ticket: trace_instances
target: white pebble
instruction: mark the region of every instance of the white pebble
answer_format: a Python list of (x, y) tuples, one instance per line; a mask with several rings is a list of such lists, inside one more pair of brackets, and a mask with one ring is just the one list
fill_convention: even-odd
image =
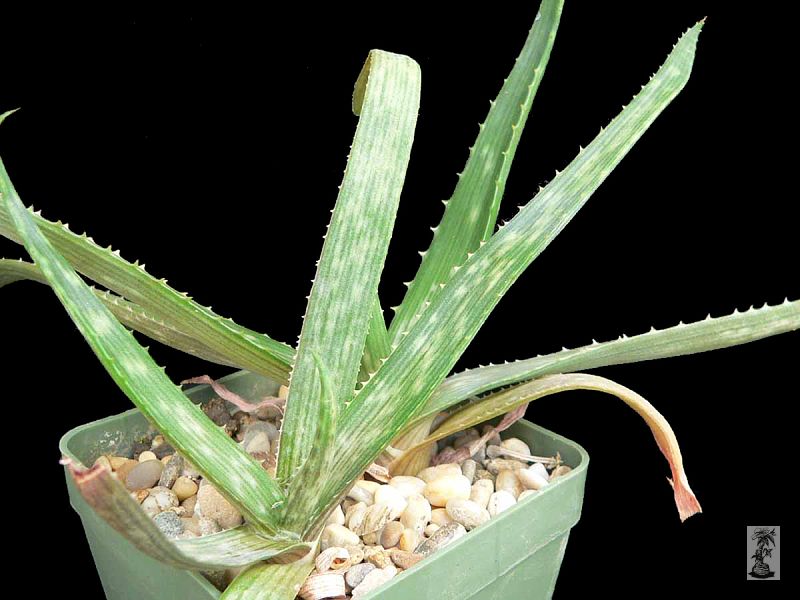
[(473, 501), (459, 498), (454, 498), (447, 502), (446, 510), (449, 516), (456, 522), (464, 526), (467, 531), (471, 530), (488, 521), (490, 518), (488, 511)]
[(417, 477), (428, 483), (443, 476), (454, 475), (462, 475), (461, 467), (456, 463), (446, 463), (440, 465), (429, 467), (424, 469), (417, 474)]
[(501, 447), (514, 452), (522, 453), (527, 455), (531, 455), (531, 450), (528, 444), (521, 440), (517, 438), (510, 438), (503, 440), (500, 444)]
[(389, 485), (397, 489), (404, 498), (408, 498), (413, 495), (417, 494), (421, 494), (425, 486), (426, 482), (418, 477), (408, 476), (395, 476), (390, 479)]
[(490, 479), (482, 479), (474, 482), (471, 488), (470, 499), (481, 507), (486, 508), (488, 504), (490, 496), (494, 493), (494, 482)]
[(504, 490), (510, 492), (516, 499), (521, 494), (524, 488), (517, 476), (518, 471), (506, 470), (504, 469), (499, 472), (496, 479), (495, 486), (497, 491)]
[(538, 473), (530, 469), (523, 469), (516, 472), (518, 479), (526, 489), (538, 490), (543, 488), (548, 485), (548, 481)]
[(457, 475), (447, 475), (434, 479), (427, 483), (423, 491), (424, 495), (433, 506), (444, 507), (451, 498), (461, 498), (468, 499), (470, 495), (471, 487), (469, 479), (462, 475), (459, 468)]
[(494, 517), (512, 507), (517, 502), (513, 495), (507, 491), (502, 490), (492, 494), (489, 500), (487, 508), (491, 517)]
[(398, 489), (390, 485), (380, 485), (374, 493), (374, 502), (377, 504), (383, 504), (389, 507), (390, 512), (389, 516), (389, 520), (397, 519), (403, 512), (408, 505), (408, 501), (403, 496)]

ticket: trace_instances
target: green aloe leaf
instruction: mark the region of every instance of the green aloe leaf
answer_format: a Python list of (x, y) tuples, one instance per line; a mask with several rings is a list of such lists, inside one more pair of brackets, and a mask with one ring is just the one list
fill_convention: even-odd
[(391, 324), (389, 337), (395, 344), (404, 332), (408, 331), (429, 302), (440, 292), (440, 285), (448, 282), (453, 274), (454, 268), (463, 264), (467, 256), (492, 235), (507, 179), (519, 141), (535, 96), (545, 71), (556, 35), (563, 6), (563, 0), (543, 0), (523, 48), (480, 129), (465, 167), (449, 200), (440, 224), (436, 227), (430, 247), (423, 255), (421, 264)]
[(684, 471), (682, 457), (676, 437), (667, 420), (646, 400), (634, 391), (605, 378), (588, 374), (576, 373), (570, 374), (549, 375), (482, 398), (460, 409), (443, 422), (432, 435), (418, 445), (421, 446), (509, 412), (516, 408), (543, 397), (570, 390), (592, 390), (614, 395), (621, 399), (642, 417), (651, 429), (658, 446), (670, 465), (675, 502), (682, 521), (702, 510), (690, 487)]
[(247, 524), (216, 534), (185, 540), (172, 540), (166, 537), (125, 488), (106, 468), (97, 465), (89, 469), (81, 469), (69, 463), (68, 468), (79, 491), (93, 509), (108, 523), (141, 551), (160, 562), (184, 569), (200, 571), (246, 566), (261, 561), (281, 556), (286, 561), (300, 558), (309, 552), (312, 545), (291, 540), (266, 537)]
[(314, 568), (314, 558), (315, 552), (311, 552), (303, 558), (290, 563), (277, 564), (273, 562), (254, 565), (239, 574), (223, 593), (220, 600), (294, 600), (303, 583)]
[(390, 353), (391, 347), (383, 313), (377, 296), (376, 294), (374, 306), (372, 310), (368, 333), (364, 349), (364, 354), (362, 358), (362, 372), (359, 377), (359, 381), (363, 381), (367, 379), (369, 375), (375, 372), (380, 365), (382, 360)]
[[(698, 23), (682, 36), (663, 65), (630, 103), (583, 151), (510, 221), (475, 252), (434, 299), (412, 329), (374, 375), (356, 395), (341, 418), (339, 455), (349, 453), (353, 458), (340, 466), (339, 473), (327, 480), (323, 497), (333, 497), (360, 473), (422, 407), (445, 377), (495, 306), (517, 278), (566, 225), (661, 112), (681, 90), (688, 80), (702, 23)], [(354, 439), (360, 440), (357, 449), (347, 445)]]
[[(415, 416), (414, 423), (436, 414), (471, 397), (493, 389), (549, 374), (582, 371), (599, 367), (651, 360), (697, 353), (724, 348), (795, 330), (800, 329), (800, 300), (791, 302), (787, 300), (780, 305), (755, 308), (721, 317), (711, 318), (689, 324), (682, 324), (660, 330), (653, 329), (649, 332), (629, 337), (623, 336), (616, 340), (579, 347), (515, 362), (471, 369), (448, 377), (431, 396), (420, 413)], [(413, 422), (406, 427), (413, 427)]]
[(323, 401), (315, 356), (324, 357), (329, 375), (331, 401), (344, 405), (351, 397), (356, 384), (375, 301), (412, 145), (419, 105), (420, 73), (418, 64), (406, 56), (372, 50), (355, 84), (353, 112), (360, 116), (344, 177), (326, 236), (307, 307), (296, 355), (281, 434), (277, 476), (282, 481), (293, 479), (307, 458), (315, 441), (318, 416), (330, 408), (320, 405)]
[(0, 192), (3, 204), (27, 250), (46, 278), (78, 329), (119, 387), (177, 450), (191, 461), (202, 474), (230, 501), (234, 504), (253, 526), (273, 535), (278, 531), (277, 516), (286, 498), (275, 482), (260, 465), (246, 453), (191, 402), (138, 343), (130, 332), (123, 327), (40, 231), (35, 220), (22, 203), (4, 169), (0, 169)]
[[(219, 364), (236, 367), (230, 360), (219, 355), (192, 337), (153, 316), (139, 306), (107, 291), (101, 291), (93, 288), (94, 293), (115, 316), (119, 320), (128, 327), (164, 344), (205, 360)], [(47, 279), (35, 265), (21, 260), (0, 259), (0, 287), (19, 281), (28, 280), (49, 285)]]

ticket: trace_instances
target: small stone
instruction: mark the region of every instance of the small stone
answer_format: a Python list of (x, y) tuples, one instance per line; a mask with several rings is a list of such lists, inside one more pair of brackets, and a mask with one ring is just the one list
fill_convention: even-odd
[(340, 505), (337, 505), (335, 509), (331, 513), (327, 519), (326, 524), (332, 524), (345, 525), (345, 516), (343, 511)]
[(438, 529), (431, 537), (424, 541), (415, 549), (415, 553), (427, 556), (458, 539), (466, 534), (466, 529), (459, 523), (453, 522), (445, 525)]
[(251, 435), (249, 430), (242, 443), (244, 450), (249, 454), (254, 456), (259, 455), (263, 455), (262, 461), (271, 452), (271, 444), (267, 433), (261, 431), (257, 431)]
[(159, 460), (157, 456), (152, 451), (148, 450), (140, 453), (138, 458), (138, 462), (142, 463), (148, 461), (155, 460)]
[(345, 523), (351, 531), (356, 531), (361, 528), (368, 506), (362, 502), (358, 502), (348, 508), (345, 514)]
[(348, 497), (360, 502), (370, 505), (374, 503), (374, 493), (380, 485), (379, 483), (362, 480), (357, 480), (353, 486), (347, 494)]
[(159, 460), (155, 459), (139, 463), (130, 469), (125, 480), (127, 488), (132, 491), (149, 488), (155, 485), (158, 481), (164, 468), (162, 464)]
[(347, 569), (352, 565), (349, 553), (346, 548), (338, 547), (333, 546), (318, 554), (315, 560), (315, 564), (317, 572), (322, 573), (332, 570), (338, 571)]
[(215, 397), (203, 405), (202, 410), (217, 426), (224, 426), (231, 420), (231, 416), (227, 408), (225, 401), (218, 397)]
[(342, 573), (332, 572), (321, 573), (313, 574), (307, 577), (300, 588), (298, 594), (301, 600), (320, 600), (332, 598), (339, 598), (345, 596), (345, 581)]
[(395, 476), (390, 479), (389, 485), (397, 489), (404, 498), (408, 499), (409, 497), (417, 494), (421, 494), (427, 482), (417, 477), (409, 476)]
[(446, 505), (447, 501), (453, 498), (469, 498), (471, 486), (470, 481), (462, 475), (459, 466), (459, 471), (457, 475), (447, 475), (439, 477), (428, 482), (423, 491), (424, 497), (434, 506), (442, 507)]
[(418, 554), (413, 552), (401, 550), (394, 547), (390, 552), (390, 557), (395, 566), (404, 570), (412, 567), (425, 557), (421, 554)]
[(193, 517), (197, 500), (196, 494), (187, 498), (181, 502), (180, 506), (184, 508), (186, 517)]
[(487, 509), (491, 517), (494, 517), (513, 506), (517, 502), (513, 495), (507, 491), (502, 490), (492, 494), (488, 503)]
[(439, 508), (432, 510), (430, 522), (436, 525), (443, 526), (452, 522), (454, 522), (448, 513), (447, 514), (446, 508)]
[(531, 472), (539, 474), (541, 477), (548, 481), (550, 480), (550, 475), (544, 465), (540, 463), (534, 463), (529, 466), (527, 470)]
[(350, 560), (353, 565), (361, 563), (364, 559), (364, 547), (360, 544), (356, 545), (349, 545), (344, 548), (349, 551), (350, 556)]
[(461, 469), (462, 473), (469, 481), (472, 484), (474, 481), (478, 465), (476, 461), (471, 459), (465, 459), (461, 464)]
[(502, 441), (500, 445), (503, 448), (509, 450), (513, 452), (527, 455), (531, 455), (531, 449), (528, 444), (518, 438), (511, 437), (513, 438), (508, 438)]
[(367, 573), (360, 584), (353, 589), (351, 598), (356, 599), (364, 596), (376, 589), (394, 577), (397, 573), (397, 568), (393, 565), (380, 569), (377, 568)]
[(155, 498), (148, 496), (140, 503), (142, 508), (148, 516), (153, 517), (160, 513), (161, 511)]
[(424, 528), (430, 520), (432, 511), (431, 506), (427, 499), (420, 494), (409, 496), (407, 505), (400, 517), (401, 524), (406, 528), (410, 528), (422, 532)]
[(198, 521), (198, 526), (200, 530), (200, 536), (208, 535), (222, 531), (222, 527), (220, 525), (216, 520), (206, 517), (201, 517)]
[(274, 424), (268, 421), (253, 421), (245, 428), (243, 441), (247, 442), (248, 438), (256, 435), (259, 433), (265, 433), (271, 442), (279, 439), (279, 430)]
[(523, 490), (524, 488), (517, 475), (523, 471), (522, 469), (515, 471), (503, 469), (499, 472), (495, 484), (496, 491), (505, 490), (512, 494), (516, 499)]
[(182, 502), (197, 494), (198, 490), (198, 485), (192, 480), (186, 477), (181, 476), (176, 479), (172, 487), (173, 492), (177, 495), (178, 499)]
[(521, 502), (528, 497), (538, 494), (538, 490), (528, 489), (521, 493), (517, 499), (517, 503)]
[(380, 535), (380, 545), (387, 549), (392, 548), (398, 545), (401, 537), (405, 529), (401, 523), (397, 521), (389, 521), (383, 528)]
[(119, 456), (107, 456), (109, 462), (113, 471), (117, 471), (120, 468), (127, 463), (132, 463), (136, 464), (138, 462), (128, 458)]
[(189, 517), (185, 516), (180, 518), (182, 523), (185, 531), (191, 532), (199, 536), (201, 533), (200, 527), (199, 518), (193, 517)]
[(344, 526), (335, 524), (329, 524), (323, 529), (320, 541), (320, 550), (323, 551), (330, 547), (346, 547), (352, 545), (358, 545), (360, 541), (358, 535)]
[(421, 534), (415, 529), (409, 528), (405, 528), (402, 533), (397, 547), (405, 551), (412, 552), (419, 544), (421, 540)]
[(179, 501), (175, 493), (171, 490), (164, 487), (157, 486), (149, 489), (149, 497), (154, 498), (156, 501), (161, 511), (180, 506), (179, 505)]
[(571, 472), (572, 468), (566, 465), (560, 465), (554, 469), (550, 475), (550, 479), (551, 481), (556, 478), (564, 476)]
[(177, 538), (180, 534), (184, 532), (184, 525), (180, 517), (179, 517), (173, 512), (166, 511), (168, 512), (162, 512), (154, 517), (154, 521), (161, 531), (169, 538)]
[(474, 482), (481, 480), (488, 480), (494, 483), (496, 476), (487, 470), (483, 469), (477, 469)]
[(494, 493), (494, 482), (490, 479), (479, 479), (472, 485), (469, 499), (482, 508), (486, 508), (491, 494)]
[[(169, 488), (173, 487), (183, 469), (183, 460), (181, 456), (173, 453), (163, 469), (159, 480), (158, 485)], [(182, 500), (184, 498), (178, 498)]]
[(439, 525), (431, 523), (431, 524), (427, 525), (424, 530), (424, 535), (429, 538), (433, 536), (437, 530), (441, 528)]
[(457, 463), (445, 463), (443, 464), (425, 468), (417, 474), (417, 478), (421, 479), (427, 483), (447, 475), (462, 475), (461, 468)]
[(517, 477), (521, 484), (527, 489), (538, 490), (545, 487), (550, 483), (540, 474), (530, 469), (526, 469), (517, 471)]
[(384, 568), (393, 564), (388, 551), (380, 546), (374, 545), (374, 546), (365, 546), (365, 560), (370, 563), (375, 565), (378, 568)]
[(197, 492), (198, 502), (203, 516), (216, 520), (223, 529), (228, 529), (238, 526), (243, 522), (243, 518), (240, 512), (212, 485), (204, 481)]
[(368, 574), (376, 568), (372, 563), (361, 563), (353, 566), (348, 569), (345, 574), (345, 580), (348, 586), (355, 588), (361, 583)]
[(357, 534), (363, 536), (370, 533), (378, 533), (389, 520), (390, 510), (386, 505), (376, 503), (368, 507), (361, 525), (356, 529), (352, 530)]
[(472, 501), (458, 498), (455, 498), (448, 501), (446, 509), (449, 516), (456, 522), (464, 526), (467, 532), (490, 520), (490, 516), (487, 510), (476, 503)]
[(390, 485), (380, 485), (374, 493), (374, 502), (377, 504), (383, 504), (389, 507), (390, 512), (389, 519), (393, 520), (397, 518), (403, 513), (408, 503), (406, 499), (397, 488)]
[(516, 460), (511, 460), (500, 458), (494, 458), (496, 459), (487, 460), (486, 465), (486, 469), (495, 476), (502, 470), (517, 470), (525, 468), (526, 464)]

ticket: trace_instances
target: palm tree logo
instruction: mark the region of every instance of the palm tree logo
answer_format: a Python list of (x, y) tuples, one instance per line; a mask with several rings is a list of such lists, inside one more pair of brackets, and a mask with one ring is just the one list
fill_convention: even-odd
[(774, 572), (770, 570), (769, 566), (764, 559), (772, 556), (772, 549), (770, 545), (775, 546), (775, 528), (756, 528), (751, 538), (753, 540), (757, 540), (757, 548), (755, 554), (751, 557), (757, 559), (750, 573), (751, 576), (759, 578), (767, 578), (775, 576)]

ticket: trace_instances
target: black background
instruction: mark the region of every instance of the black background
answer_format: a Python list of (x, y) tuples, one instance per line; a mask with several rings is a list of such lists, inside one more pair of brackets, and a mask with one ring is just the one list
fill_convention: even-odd
[[(536, 12), (536, 4), (497, 3), (473, 9), (422, 6), (313, 8), (299, 2), (265, 14), (218, 7), (214, 10), (99, 12), (3, 16), (0, 110), (22, 107), (0, 130), (0, 152), (24, 202), (115, 248), (222, 314), (288, 343), (296, 339), (327, 218), (339, 184), (356, 119), (349, 110), (352, 84), (370, 47), (409, 54), (423, 66), (422, 104), (414, 149), (381, 290), (384, 306), (398, 304), (430, 236), (488, 106), (509, 70)], [(788, 89), (797, 56), (789, 23), (731, 2), (722, 7), (705, 2), (572, 2), (566, 4), (557, 41), (510, 177), (501, 218), (525, 201), (605, 125), (658, 67), (679, 35), (698, 19), (708, 16), (691, 82), (561, 235), (511, 289), (457, 367), (514, 359), (705, 317), (799, 296), (796, 172), (796, 95)], [(617, 399), (583, 392), (549, 399), (529, 408), (529, 418), (582, 443), (592, 455), (582, 521), (574, 528), (555, 597), (573, 598), (592, 590), (630, 599), (683, 591), (691, 598), (713, 591), (742, 591), (745, 524), (786, 524), (792, 463), (790, 409), (798, 398), (795, 376), (800, 334), (794, 333), (717, 353), (596, 370), (642, 393), (670, 419), (682, 444), (688, 476), (706, 512), (680, 525), (666, 480), (667, 468), (643, 422)], [(68, 507), (57, 447), (59, 435), (76, 425), (129, 408), (46, 287), (26, 282), (1, 290), (6, 413), (13, 452), (4, 457), (38, 486), (27, 502), (24, 534), (45, 538), (46, 554), (15, 556), (20, 563), (46, 560), (48, 576), (78, 581), (86, 597), (103, 597), (78, 520)], [(229, 371), (154, 345), (151, 352), (175, 380), (203, 373), (219, 376)], [(24, 250), (0, 239), (0, 255), (22, 257)]]

